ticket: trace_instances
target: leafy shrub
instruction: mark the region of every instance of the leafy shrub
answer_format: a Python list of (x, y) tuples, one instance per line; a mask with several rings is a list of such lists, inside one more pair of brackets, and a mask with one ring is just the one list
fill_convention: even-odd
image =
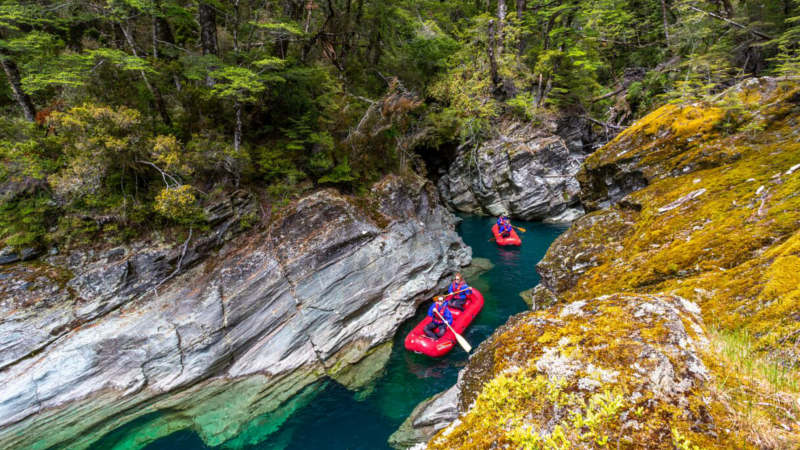
[(176, 187), (169, 187), (164, 189), (156, 196), (155, 201), (154, 208), (156, 212), (165, 217), (176, 222), (184, 224), (192, 224), (203, 220), (203, 214), (201, 209), (193, 192), (193, 187), (189, 185), (181, 185)]
[(44, 244), (48, 227), (52, 225), (54, 215), (55, 205), (50, 196), (44, 193), (31, 197), (24, 197), (8, 202), (0, 204), (0, 242), (13, 247), (18, 248), (33, 246), (35, 247)]

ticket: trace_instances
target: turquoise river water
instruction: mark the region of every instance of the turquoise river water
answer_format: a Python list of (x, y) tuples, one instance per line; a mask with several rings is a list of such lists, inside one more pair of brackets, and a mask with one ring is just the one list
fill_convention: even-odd
[[(406, 351), (403, 347), (403, 338), (424, 315), (429, 305), (425, 303), (419, 309), (416, 315), (401, 326), (395, 338), (391, 356), (380, 378), (360, 392), (351, 392), (335, 382), (327, 382), (319, 387), (308, 402), (276, 427), (274, 422), (264, 425), (276, 429), (260, 442), (245, 448), (277, 450), (343, 449), (387, 449), (387, 438), (394, 432), (419, 402), (455, 384), (458, 372), (467, 363), (467, 354), (457, 347), (443, 358), (434, 359)], [(490, 241), (493, 218), (464, 216), (458, 230), (466, 244), (472, 247), (474, 257), (488, 258), (496, 265), (480, 277), (465, 280), (483, 293), (486, 305), (464, 335), (474, 348), (511, 316), (528, 308), (518, 293), (536, 285), (540, 281), (534, 266), (544, 255), (551, 242), (563, 231), (563, 227), (530, 222), (513, 222), (527, 229), (521, 236), (523, 243), (519, 248), (501, 247)], [(147, 446), (147, 450), (209, 449), (193, 431), (183, 430), (158, 439)], [(137, 428), (128, 426), (112, 432), (92, 447), (98, 449), (113, 448)]]

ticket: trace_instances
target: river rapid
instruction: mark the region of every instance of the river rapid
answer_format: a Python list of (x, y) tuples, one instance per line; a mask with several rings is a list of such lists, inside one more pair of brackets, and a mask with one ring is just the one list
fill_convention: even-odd
[[(458, 371), (467, 363), (467, 354), (457, 347), (443, 358), (434, 359), (406, 351), (403, 347), (403, 338), (425, 314), (430, 303), (425, 302), (419, 309), (416, 315), (401, 326), (396, 335), (388, 362), (380, 377), (358, 392), (353, 392), (332, 381), (312, 385), (291, 401), (292, 405), (281, 414), (258, 418), (239, 436), (221, 447), (278, 450), (339, 449), (388, 449), (387, 440), (419, 402), (452, 386), (456, 380)], [(493, 218), (463, 216), (458, 231), (466, 244), (472, 247), (474, 258), (488, 258), (495, 266), (489, 271), (466, 281), (483, 293), (486, 305), (464, 335), (474, 348), (511, 316), (528, 308), (518, 293), (536, 285), (539, 279), (535, 266), (555, 238), (564, 231), (565, 227), (532, 222), (513, 222), (527, 229), (527, 233), (520, 233), (523, 243), (520, 248), (501, 247), (490, 241)], [(93, 445), (93, 449), (134, 448), (148, 429), (148, 423), (156, 417), (143, 417), (111, 432)], [(146, 450), (181, 450), (210, 448), (191, 430), (181, 430), (147, 444)], [(221, 414), (219, 426), (224, 427), (225, 416)]]

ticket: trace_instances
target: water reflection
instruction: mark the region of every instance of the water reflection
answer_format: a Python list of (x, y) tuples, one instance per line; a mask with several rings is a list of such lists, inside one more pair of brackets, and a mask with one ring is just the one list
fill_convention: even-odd
[(518, 247), (499, 247), (497, 251), (498, 260), (494, 262), (497, 264), (505, 265), (507, 270), (518, 266), (521, 258), (521, 249)]
[(466, 365), (467, 360), (457, 361), (452, 361), (445, 359), (434, 359), (431, 361), (420, 361), (416, 354), (406, 352), (405, 360), (407, 369), (409, 373), (415, 376), (419, 379), (436, 378), (442, 378), (453, 368), (459, 368)]

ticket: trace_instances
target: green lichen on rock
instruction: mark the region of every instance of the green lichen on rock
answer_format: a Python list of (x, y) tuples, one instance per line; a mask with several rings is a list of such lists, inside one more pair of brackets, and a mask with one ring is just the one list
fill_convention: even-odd
[(328, 374), (339, 383), (351, 390), (359, 390), (367, 387), (378, 378), (379, 378), (391, 354), (392, 346), (392, 341), (388, 341), (370, 350), (361, 360), (354, 364), (346, 364), (342, 363), (338, 364), (333, 368), (328, 370)]
[(484, 384), (466, 383), (460, 405), (467, 413), (431, 440), (429, 448), (487, 448), (507, 445), (511, 448), (589, 448), (619, 445), (626, 448), (645, 445), (651, 448), (671, 448), (674, 430), (701, 447), (731, 447), (742, 441), (734, 431), (726, 431), (725, 416), (717, 413), (723, 408), (708, 384), (708, 371), (701, 357), (708, 345), (697, 306), (677, 296), (617, 294), (556, 306), (547, 310), (520, 315), (481, 346), (466, 370), (480, 372)]
[[(800, 138), (800, 85), (761, 80), (732, 90), (727, 95), (747, 104), (747, 125), (731, 132), (718, 129), (720, 121), (726, 120), (718, 105), (667, 105), (647, 116), (589, 158), (583, 170), (584, 178), (597, 178), (604, 167), (614, 166), (621, 171), (644, 173), (649, 186), (626, 196), (619, 204), (583, 218), (555, 243), (539, 267), (546, 287), (561, 299), (572, 300), (623, 291), (652, 292), (674, 292), (698, 302), (708, 323), (728, 329), (745, 327), (758, 337), (758, 344), (763, 350), (777, 351), (777, 345), (800, 339), (800, 301), (796, 292), (800, 219)], [(588, 193), (595, 184), (587, 183), (582, 190), (597, 200), (598, 191)], [(707, 118), (703, 122), (687, 119), (687, 115)], [(790, 361), (797, 365), (799, 354), (793, 354)]]

